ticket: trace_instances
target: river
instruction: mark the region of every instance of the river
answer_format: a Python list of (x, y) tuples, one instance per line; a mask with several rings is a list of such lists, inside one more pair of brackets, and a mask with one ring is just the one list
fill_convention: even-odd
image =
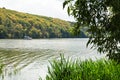
[(49, 65), (49, 61), (60, 58), (60, 54), (64, 54), (66, 58), (69, 57), (73, 59), (78, 59), (78, 58), (82, 60), (90, 58), (93, 59), (100, 58), (104, 57), (104, 55), (98, 54), (96, 50), (93, 50), (88, 47), (87, 49), (86, 44), (88, 40), (87, 38), (76, 38), (72, 39), (72, 38), (70, 39), (35, 39), (31, 40), (13, 39), (1, 39), (0, 42), (0, 62), (1, 62), (5, 65), (4, 72), (2, 78), (5, 80), (39, 80), (39, 77), (41, 77), (44, 79), (47, 73), (47, 66)]

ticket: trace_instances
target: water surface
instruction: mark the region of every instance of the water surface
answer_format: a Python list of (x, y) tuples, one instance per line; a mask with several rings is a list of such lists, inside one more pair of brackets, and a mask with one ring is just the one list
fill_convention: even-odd
[(47, 74), (47, 67), (49, 64), (48, 60), (49, 61), (53, 60), (51, 59), (56, 59), (60, 57), (60, 54), (64, 54), (66, 58), (67, 57), (71, 57), (73, 59), (79, 58), (83, 60), (86, 59), (90, 58), (94, 59), (104, 57), (103, 55), (97, 54), (96, 50), (91, 50), (90, 48), (86, 48), (86, 44), (88, 40), (89, 39), (81, 39), (77, 38), (75, 39), (40, 39), (26, 40), (2, 39), (0, 41), (0, 62), (2, 62), (5, 66), (5, 70), (3, 76), (4, 74), (4, 80), (38, 80), (40, 76), (44, 79), (46, 74)]

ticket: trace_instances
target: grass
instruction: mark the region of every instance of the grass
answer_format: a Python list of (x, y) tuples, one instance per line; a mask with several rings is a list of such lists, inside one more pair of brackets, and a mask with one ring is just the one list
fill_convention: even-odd
[(3, 72), (3, 66), (0, 62), (0, 76)]
[(63, 56), (62, 55), (60, 60), (52, 60), (54, 61), (50, 62), (51, 66), (48, 67), (48, 73), (46, 77), (46, 80), (120, 80), (120, 64), (117, 63), (111, 60), (107, 60), (103, 59), (94, 61), (90, 59), (88, 60), (83, 61), (75, 60), (74, 61), (70, 59), (65, 60), (67, 59), (63, 58), (65, 57)]
[(4, 65), (0, 62), (0, 80), (2, 79), (3, 80), (4, 77), (3, 72)]

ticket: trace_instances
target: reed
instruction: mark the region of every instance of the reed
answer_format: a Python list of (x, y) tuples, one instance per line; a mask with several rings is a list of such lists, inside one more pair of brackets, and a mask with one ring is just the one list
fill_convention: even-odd
[(70, 58), (66, 59), (65, 60), (64, 56), (61, 56), (61, 59), (57, 60), (52, 60), (54, 61), (50, 62), (50, 66), (48, 68), (48, 73), (46, 77), (46, 80), (120, 80), (120, 64), (116, 63), (115, 61), (102, 59), (94, 61), (90, 59), (88, 60), (83, 61), (77, 60), (71, 60)]
[(0, 76), (3, 72), (3, 65), (4, 64), (0, 63)]
[(1, 62), (0, 60), (0, 80), (4, 80), (4, 76), (3, 71), (4, 66)]

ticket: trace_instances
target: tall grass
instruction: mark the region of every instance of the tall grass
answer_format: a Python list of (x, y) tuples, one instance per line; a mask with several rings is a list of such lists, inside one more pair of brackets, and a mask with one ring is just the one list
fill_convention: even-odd
[(48, 75), (46, 76), (46, 80), (120, 80), (120, 64), (118, 64), (115, 62), (111, 60), (107, 60), (103, 59), (95, 61), (91, 60), (91, 59), (83, 61), (76, 60), (74, 61), (70, 59), (65, 60), (67, 59), (63, 58), (65, 57), (63, 56), (62, 55), (60, 60), (55, 60), (49, 63), (52, 65), (48, 67)]
[(3, 72), (3, 65), (4, 64), (0, 63), (0, 76)]
[(4, 76), (3, 71), (4, 66), (1, 62), (0, 60), (0, 80), (3, 80)]

